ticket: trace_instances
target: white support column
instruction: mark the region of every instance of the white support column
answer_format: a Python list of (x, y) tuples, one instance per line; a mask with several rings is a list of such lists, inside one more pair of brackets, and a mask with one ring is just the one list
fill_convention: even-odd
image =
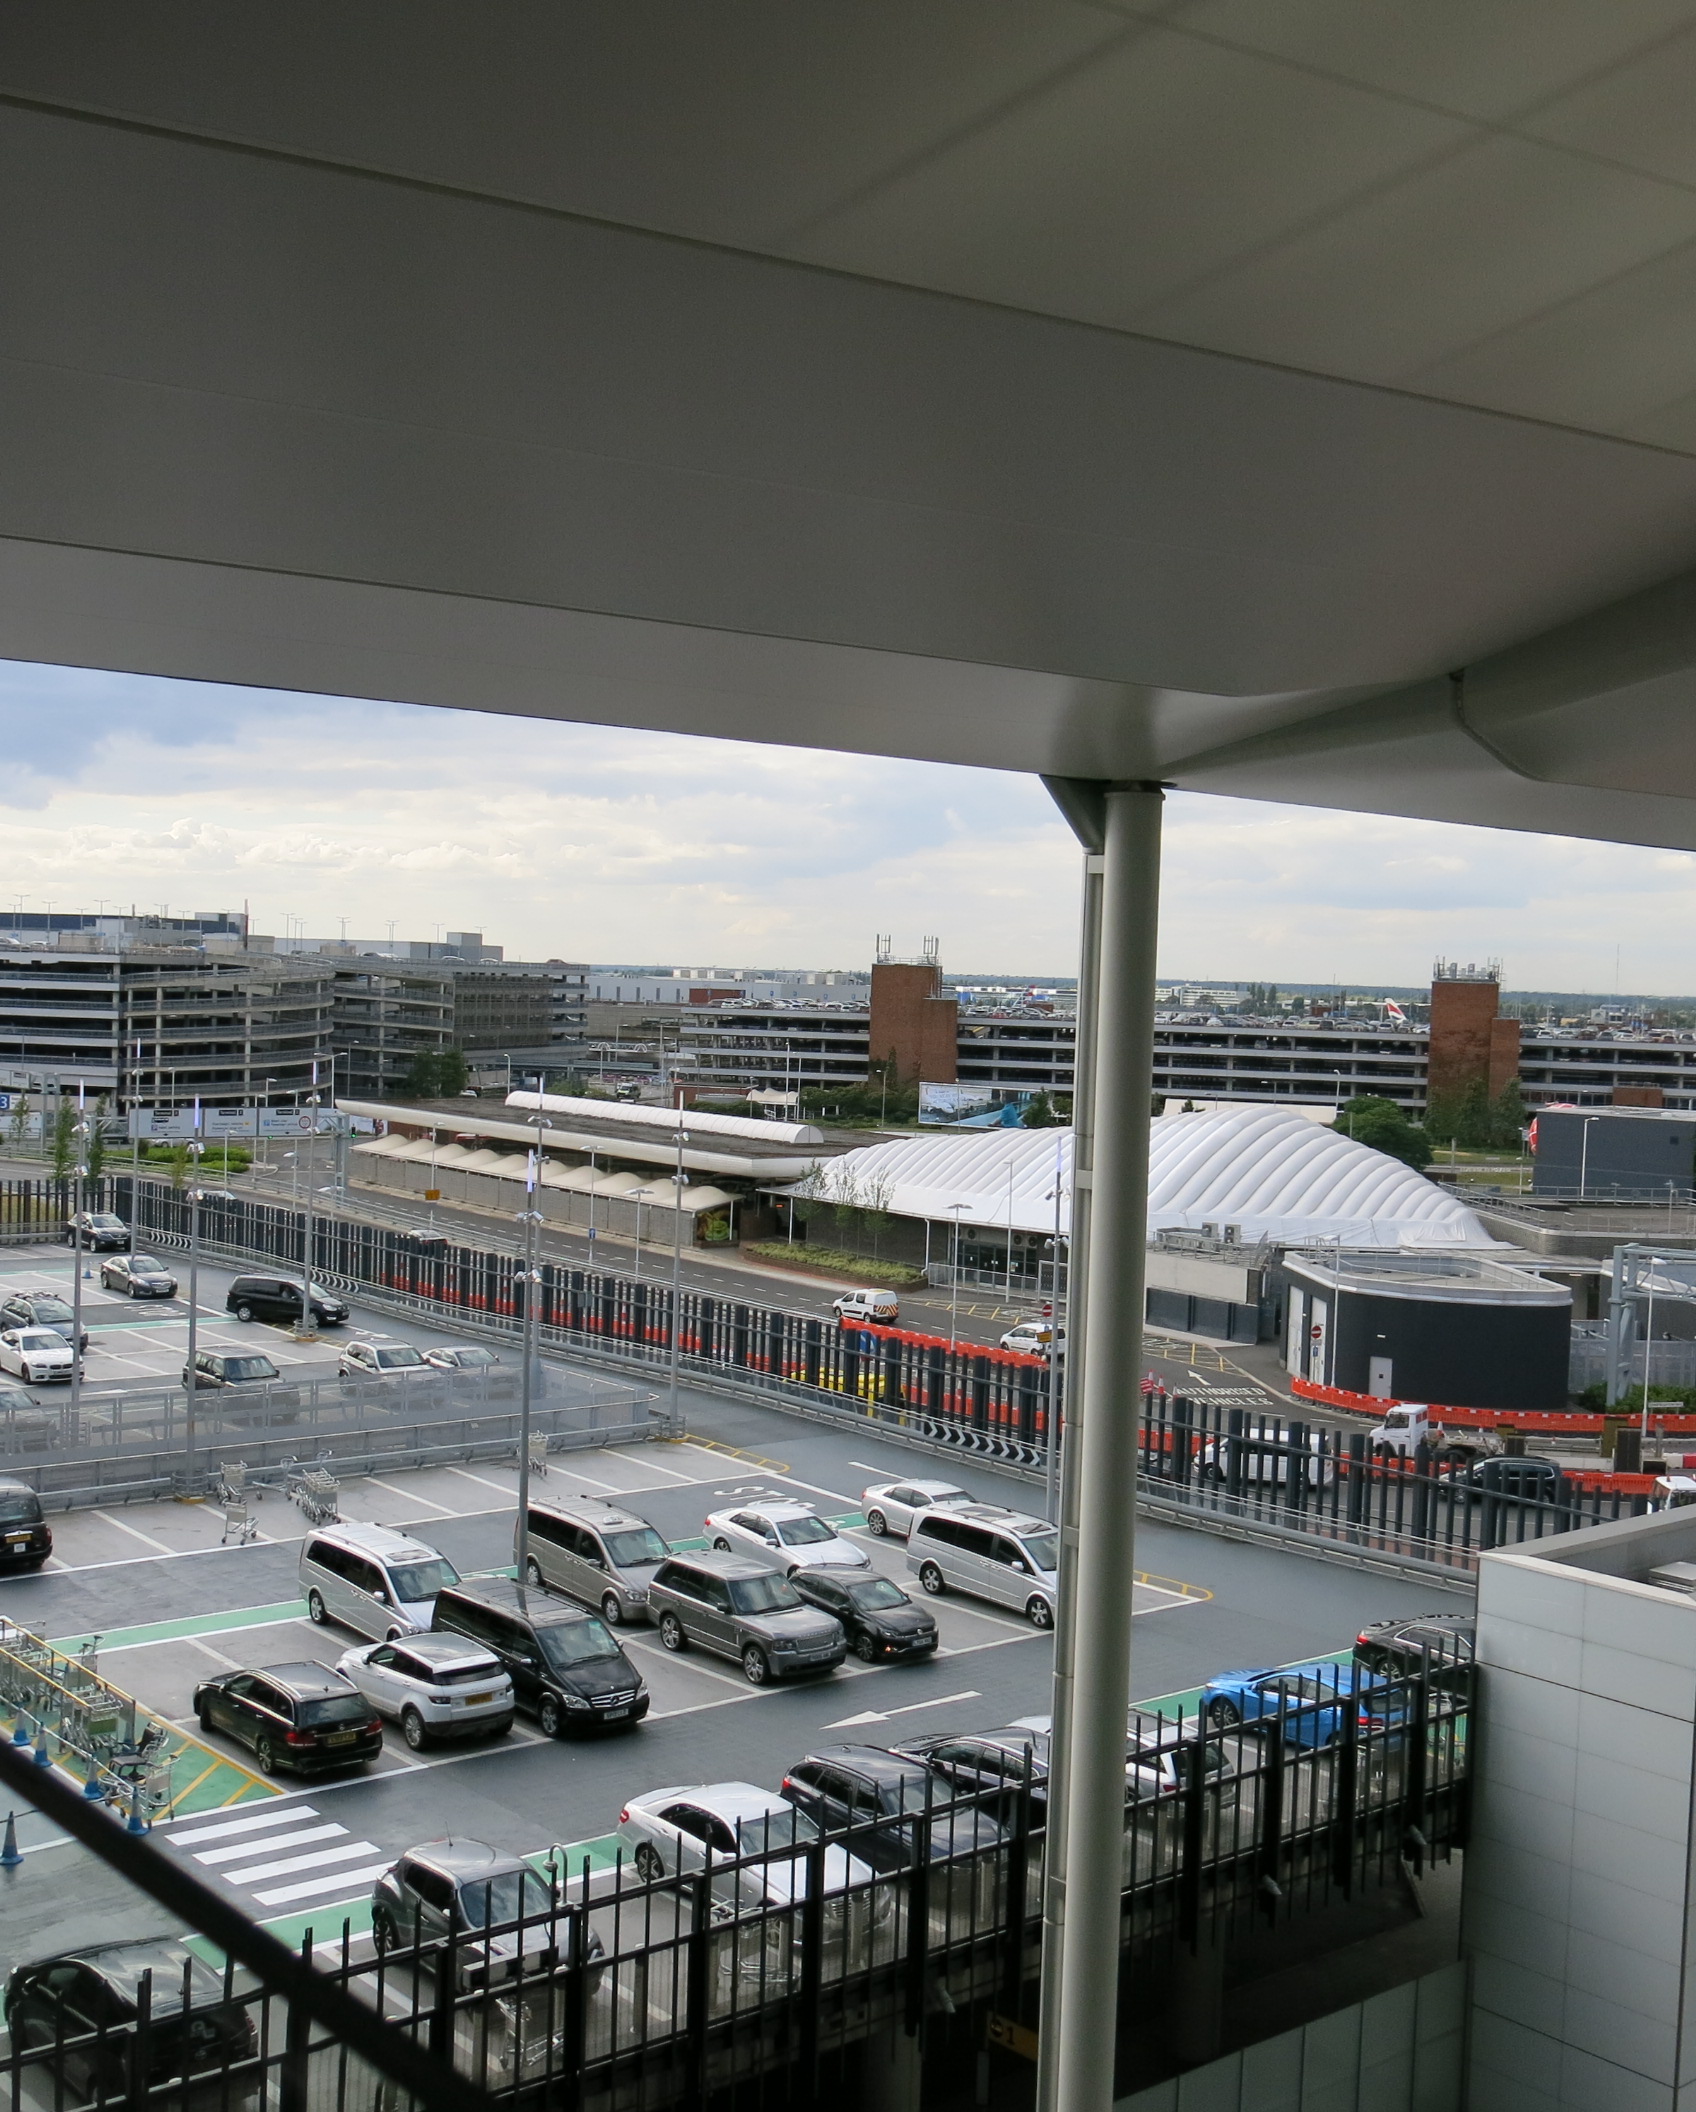
[(1112, 2104), (1124, 1814), (1124, 1741), (1129, 1692), (1135, 1489), (1144, 1299), (1149, 1132), (1162, 795), (1157, 786), (1052, 787), (1085, 841), (1098, 834), (1099, 852), (1086, 862), (1083, 971), (1080, 982), (1078, 1091), (1074, 1099), (1073, 1287), (1062, 1494), (1062, 1596), (1056, 1644), (1054, 1771), (1050, 1779), (1038, 2112), (1108, 2112)]

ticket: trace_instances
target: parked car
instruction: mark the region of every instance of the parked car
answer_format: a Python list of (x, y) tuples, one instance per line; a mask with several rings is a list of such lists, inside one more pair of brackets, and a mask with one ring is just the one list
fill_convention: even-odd
[(292, 1662), (224, 1673), (202, 1683), (193, 1694), (193, 1710), (203, 1732), (222, 1731), (253, 1749), (260, 1771), (269, 1775), (285, 1767), (304, 1772), (366, 1764), (382, 1750), (382, 1722), (358, 1688), (340, 1673), (314, 1661)]
[(74, 1309), (68, 1301), (54, 1293), (17, 1293), (0, 1302), (0, 1327), (15, 1329), (44, 1328), (57, 1333), (68, 1347), (74, 1342), (86, 1354), (89, 1344), (88, 1330), (83, 1328), (78, 1336)]
[(459, 1582), (459, 1573), (450, 1560), (435, 1549), (411, 1536), (378, 1526), (340, 1523), (309, 1532), (301, 1547), (297, 1570), (310, 1617), (317, 1625), (333, 1619), (367, 1636), (387, 1640), (430, 1629), (436, 1596), (442, 1588)]
[[(245, 1274), (235, 1278), (226, 1294), (226, 1309), (240, 1322), (264, 1321), (294, 1325), (300, 1320), (303, 1303), (301, 1281), (267, 1274)], [(315, 1282), (310, 1288), (312, 1318), (320, 1325), (333, 1326), (345, 1323), (350, 1313), (345, 1301)]]
[(863, 1572), (871, 1568), (870, 1555), (843, 1538), (807, 1504), (783, 1501), (758, 1503), (708, 1514), (704, 1525), (716, 1548), (727, 1553), (744, 1549), (762, 1556), (791, 1574), (804, 1567)]
[[(1239, 1482), (1257, 1486), (1286, 1487), (1293, 1478), (1304, 1479), (1308, 1488), (1328, 1487), (1336, 1478), (1336, 1462), (1328, 1434), (1316, 1429), (1307, 1432), (1304, 1445), (1298, 1448), (1291, 1430), (1282, 1426), (1269, 1426), (1242, 1434), (1210, 1438), (1201, 1446), (1199, 1456), (1202, 1475), (1211, 1481), (1226, 1482), (1234, 1474)], [(1306, 1459), (1304, 1475), (1295, 1471), (1304, 1452)]]
[(1473, 1615), (1456, 1613), (1419, 1616), (1371, 1623), (1358, 1634), (1353, 1652), (1355, 1662), (1369, 1672), (1393, 1679), (1426, 1675), (1434, 1691), (1465, 1698), (1470, 1694), (1476, 1622)]
[(1036, 1628), (1052, 1628), (1058, 1599), (1058, 1534), (1048, 1522), (996, 1506), (974, 1505), (932, 1510), (919, 1518), (908, 1544), (908, 1563), (927, 1592), (936, 1596), (952, 1589), (1022, 1610)]
[(382, 1339), (365, 1339), (349, 1343), (339, 1356), (338, 1371), (342, 1377), (404, 1380), (407, 1373), (432, 1371), (422, 1352), (415, 1347)]
[(489, 1648), (512, 1679), (516, 1706), (535, 1716), (543, 1732), (550, 1737), (574, 1730), (635, 1726), (647, 1714), (651, 1700), (644, 1681), (601, 1619), (519, 1583), (494, 1578), (459, 1582), (438, 1592), (432, 1617), (435, 1631), (457, 1633)]
[(1015, 1725), (977, 1733), (941, 1732), (899, 1740), (892, 1750), (921, 1764), (962, 1792), (993, 1794), (996, 1813), (1004, 1822), (1011, 1818), (1022, 1786), (1029, 1783), (1031, 1823), (1039, 1826), (1045, 1823), (1050, 1759), (1049, 1729)]
[[(195, 1358), (195, 1390), (260, 1387), (280, 1378), (279, 1369), (269, 1356), (258, 1352), (237, 1354), (217, 1351), (197, 1350)], [(189, 1381), (189, 1368), (186, 1364), (181, 1370), (181, 1383), (187, 1388)]]
[(433, 1740), (478, 1735), (501, 1736), (510, 1730), (514, 1717), (513, 1682), (493, 1653), (456, 1635), (431, 1633), (355, 1647), (339, 1658), (337, 1669), (381, 1715), (398, 1723), (408, 1746), (416, 1752)]
[(444, 1252), (449, 1242), (446, 1233), (435, 1227), (407, 1227), (400, 1236), (417, 1246), (436, 1253)]
[(1454, 1477), (1453, 1486), (1475, 1502), (1495, 1498), (1513, 1502), (1560, 1503), (1568, 1494), (1568, 1481), (1557, 1460), (1524, 1456), (1497, 1456), (1478, 1461)]
[(604, 1500), (533, 1498), (527, 1511), (526, 1581), (559, 1591), (598, 1608), (609, 1625), (649, 1617), (649, 1586), (657, 1570), (671, 1552), (666, 1542), (648, 1521)]
[[(517, 1976), (521, 1958), (526, 1972), (541, 1966), (548, 1954), (566, 1949), (577, 1905), (559, 1897), (550, 1881), (519, 1858), (472, 1839), (449, 1838), (425, 1842), (405, 1852), (373, 1886), (372, 1934), (379, 1955), (398, 1947), (435, 1946), (456, 1938), (455, 1973), (460, 1991), (498, 1987)], [(604, 1956), (603, 1942), (585, 1916), (580, 1939), (585, 1960)], [(433, 1957), (421, 1962), (433, 1970)]]
[(906, 1870), (927, 1833), (929, 1860), (937, 1863), (994, 1851), (1006, 1839), (1003, 1827), (987, 1813), (961, 1801), (962, 1793), (922, 1763), (895, 1752), (860, 1744), (821, 1747), (792, 1766), (782, 1779), (782, 1796), (815, 1821), (827, 1838), (850, 1835), (852, 1852), (879, 1871)]
[(847, 1652), (841, 1623), (803, 1601), (789, 1578), (762, 1562), (715, 1550), (669, 1556), (654, 1575), (649, 1594), (650, 1615), (657, 1620), (661, 1644), (675, 1653), (694, 1645), (739, 1662), (749, 1683), (762, 1686), (770, 1679), (835, 1669)]
[(1066, 1352), (1066, 1336), (1064, 1328), (1056, 1329), (1052, 1320), (1032, 1318), (1020, 1321), (1000, 1338), (999, 1347), (1004, 1351), (1033, 1355), (1047, 1361), (1057, 1341), (1059, 1355), (1063, 1362)]
[(502, 1359), (494, 1352), (479, 1345), (454, 1344), (434, 1347), (424, 1352), (425, 1361), (434, 1368), (442, 1371), (475, 1374), (498, 1372), (516, 1387), (520, 1376), (516, 1369), (502, 1365)]
[(131, 1297), (174, 1298), (178, 1288), (178, 1279), (156, 1258), (146, 1253), (132, 1252), (104, 1261), (101, 1267), (100, 1281), (103, 1288), (124, 1293)]
[[(253, 2016), (239, 2001), (225, 1999), (225, 1978), (176, 1936), (153, 1936), (62, 1952), (15, 1967), (5, 1985), (5, 2017), (14, 2049), (46, 2050), (25, 2072), (48, 2086), (43, 2101), (58, 2104), (67, 2096), (106, 2103), (184, 2102), (184, 2087), (203, 2077), (207, 2102), (245, 2107), (257, 2103), (262, 2089), (260, 2076), (219, 2073), (256, 2055), (259, 2043)], [(148, 2027), (139, 2061), (136, 2028), (143, 1977), (150, 1978)]]
[(865, 1663), (923, 1660), (935, 1654), (939, 1640), (936, 1621), (927, 1609), (918, 1605), (889, 1578), (881, 1576), (854, 1577), (820, 1570), (798, 1569), (790, 1573), (795, 1590), (805, 1602), (833, 1616), (842, 1624), (849, 1648)]
[(846, 1293), (833, 1300), (833, 1310), (840, 1322), (858, 1321), (893, 1326), (899, 1319), (899, 1299), (893, 1290), (860, 1287)]
[(863, 1491), (861, 1501), (868, 1529), (875, 1536), (909, 1537), (917, 1517), (927, 1510), (938, 1507), (960, 1507), (976, 1500), (955, 1485), (935, 1480), (913, 1480), (872, 1485)]
[(1380, 1729), (1400, 1711), (1393, 1698), (1385, 1694), (1385, 1682), (1352, 1663), (1317, 1662), (1286, 1667), (1229, 1672), (1211, 1679), (1202, 1690), (1201, 1709), (1208, 1723), (1218, 1730), (1268, 1719), (1281, 1721), (1285, 1744), (1309, 1749), (1329, 1745), (1345, 1731), (1351, 1712), (1362, 1730)]
[[(802, 1851), (819, 1838), (819, 1827), (791, 1801), (750, 1783), (736, 1782), (662, 1788), (631, 1798), (619, 1815), (619, 1838), (630, 1847), (636, 1872), (647, 1882), (698, 1872), (713, 1859), (756, 1858), (755, 1864), (736, 1873), (740, 1890), (753, 1890), (758, 1904), (783, 1907), (807, 1897), (808, 1859)], [(871, 1883), (877, 1873), (871, 1864), (835, 1845), (825, 1849), (824, 1892), (826, 1896)]]
[(75, 1358), (69, 1343), (56, 1331), (34, 1327), (9, 1327), (0, 1332), (0, 1369), (31, 1383), (50, 1383), (70, 1380)]
[(20, 1480), (0, 1479), (0, 1569), (40, 1570), (52, 1552), (53, 1540), (38, 1493)]
[[(1182, 1718), (1131, 1706), (1127, 1713), (1127, 1795), (1131, 1803), (1172, 1794), (1186, 1786), (1185, 1753), (1199, 1751), (1208, 1786), (1235, 1800), (1235, 1782), (1228, 1756), (1216, 1741), (1184, 1733)], [(1035, 1732), (1046, 1742), (1051, 1736), (1052, 1718), (1047, 1714), (1035, 1714), (1013, 1720), (1010, 1732)], [(1041, 1749), (1045, 1764), (1049, 1747), (1045, 1742)], [(995, 1738), (1006, 1733), (984, 1734)]]
[(84, 1212), (74, 1214), (66, 1223), (65, 1244), (75, 1246), (80, 1228), (80, 1242), (83, 1248), (95, 1251), (116, 1250), (130, 1245), (131, 1231), (121, 1218), (109, 1212)]

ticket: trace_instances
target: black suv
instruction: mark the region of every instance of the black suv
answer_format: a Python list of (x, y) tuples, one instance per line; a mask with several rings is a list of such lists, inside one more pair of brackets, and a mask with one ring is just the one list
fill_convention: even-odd
[(1417, 1677), (1424, 1670), (1433, 1690), (1466, 1699), (1470, 1688), (1475, 1625), (1472, 1614), (1435, 1614), (1374, 1622), (1359, 1632), (1353, 1652), (1355, 1662), (1368, 1672), (1389, 1678)]
[(935, 1617), (885, 1576), (869, 1577), (800, 1568), (789, 1578), (801, 1600), (834, 1616), (842, 1626), (850, 1649), (865, 1663), (896, 1662), (927, 1658), (937, 1651), (939, 1639)]
[(633, 1726), (649, 1713), (650, 1697), (642, 1678), (599, 1616), (553, 1598), (543, 1590), (499, 1578), (462, 1582), (437, 1591), (431, 1628), (461, 1634), (493, 1651), (511, 1677), (516, 1705), (534, 1715), (546, 1736), (559, 1736), (567, 1730)]
[(0, 1568), (40, 1569), (51, 1554), (53, 1543), (51, 1531), (45, 1520), (39, 1495), (25, 1483), (14, 1480), (0, 1480)]
[[(74, 1310), (70, 1304), (55, 1293), (17, 1293), (8, 1298), (0, 1306), (0, 1328), (43, 1327), (59, 1335), (70, 1346), (76, 1331)], [(85, 1327), (77, 1345), (85, 1354), (90, 1340)]]
[[(257, 2028), (241, 2002), (226, 2000), (224, 1975), (196, 1955), (176, 1936), (157, 1936), (101, 1945), (18, 1965), (4, 1986), (6, 2018), (14, 2049), (46, 2049), (42, 2064), (63, 2092), (103, 2102), (154, 2102), (153, 2091), (163, 2086), (173, 2103), (182, 2104), (181, 2084), (203, 2075), (210, 2102), (245, 2107), (256, 2103), (262, 2084), (257, 2074), (227, 2076), (227, 2070), (257, 2054)], [(149, 1978), (149, 2020), (138, 2074), (136, 2025), (143, 1978)]]
[(220, 1729), (253, 1749), (260, 1770), (268, 1775), (286, 1767), (304, 1772), (366, 1764), (383, 1749), (382, 1723), (369, 1702), (345, 1676), (312, 1660), (234, 1671), (203, 1683), (194, 1694), (193, 1708), (203, 1733)]
[(68, 1221), (65, 1234), (66, 1245), (77, 1246), (79, 1230), (82, 1249), (93, 1251), (123, 1250), (129, 1246), (131, 1236), (128, 1226), (116, 1215), (106, 1212), (79, 1212)]
[(1029, 1781), (1031, 1823), (1040, 1827), (1045, 1822), (1049, 1768), (1049, 1738), (1048, 1733), (1017, 1726), (971, 1734), (938, 1733), (903, 1741), (898, 1752), (919, 1762), (961, 1791), (987, 1793), (994, 1799), (991, 1808), (1004, 1820), (1012, 1817), (1021, 1785)]
[[(238, 1276), (231, 1285), (226, 1298), (226, 1308), (239, 1321), (297, 1322), (301, 1316), (302, 1296), (300, 1280), (258, 1274)], [(318, 1324), (331, 1326), (343, 1324), (350, 1318), (348, 1305), (316, 1282), (311, 1287), (311, 1314)]]
[(1003, 1828), (986, 1812), (955, 1802), (963, 1793), (916, 1759), (871, 1746), (843, 1745), (818, 1749), (788, 1769), (780, 1786), (783, 1797), (813, 1819), (825, 1836), (840, 1839), (849, 1851), (883, 1872), (910, 1868), (928, 1826), (929, 1860), (942, 1862), (990, 1852), (1005, 1839)]

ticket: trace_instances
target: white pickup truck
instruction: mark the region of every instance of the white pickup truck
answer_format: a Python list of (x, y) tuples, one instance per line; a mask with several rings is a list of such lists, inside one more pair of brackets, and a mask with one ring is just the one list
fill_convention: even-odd
[(1429, 1447), (1432, 1456), (1453, 1464), (1469, 1464), (1501, 1452), (1501, 1442), (1490, 1432), (1451, 1433), (1433, 1419), (1427, 1404), (1405, 1403), (1388, 1408), (1382, 1421), (1368, 1433), (1371, 1447), (1391, 1450), (1411, 1458), (1422, 1443)]

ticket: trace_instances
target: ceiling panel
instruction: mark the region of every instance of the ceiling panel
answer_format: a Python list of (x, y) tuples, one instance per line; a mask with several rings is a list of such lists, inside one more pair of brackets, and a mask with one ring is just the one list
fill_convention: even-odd
[(1335, 210), (1360, 192), (1456, 149), (1473, 135), (1461, 124), (1290, 68), (1155, 29), (1131, 45), (1115, 47), (843, 209), (798, 232), (787, 249), (813, 261), (1110, 324), (1128, 325), (1162, 296)]
[(1696, 237), (1696, 195), (1504, 136), (1495, 134), (1446, 163), (1365, 200), (1251, 264), (1145, 314), (1142, 327), (1219, 349), (1384, 382), (1404, 382), (1455, 351)]
[(1696, 128), (1691, 121), (1696, 105), (1696, 27), (1673, 39), (1665, 40), (1635, 62), (1612, 70), (1524, 119), (1520, 129), (1558, 145), (1602, 157), (1675, 182), (1696, 185)]

